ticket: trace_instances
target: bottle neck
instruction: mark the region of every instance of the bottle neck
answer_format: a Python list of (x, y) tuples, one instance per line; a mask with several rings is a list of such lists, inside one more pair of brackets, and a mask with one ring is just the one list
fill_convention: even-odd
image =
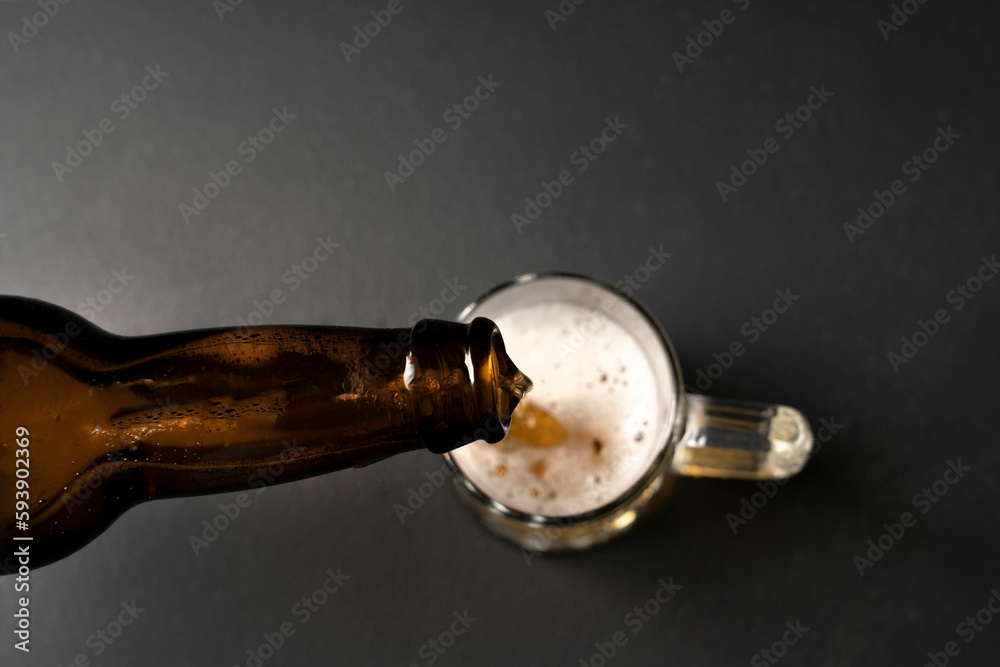
[(414, 411), (424, 445), (434, 453), (445, 453), (476, 440), (496, 443), (506, 435), (513, 411), (520, 399), (531, 387), (531, 382), (512, 363), (506, 353), (500, 333), (493, 322), (484, 318), (477, 318), (467, 325), (425, 319), (414, 326), (412, 345), (404, 375), (413, 398)]
[(424, 319), (411, 330), (281, 326), (242, 330), (224, 329), (107, 340), (127, 362), (82, 364), (81, 379), (102, 389), (89, 394), (85, 411), (100, 420), (86, 426), (85, 436), (93, 441), (90, 450), (108, 452), (109, 464), (141, 470), (147, 498), (239, 489), (260, 482), (286, 481), (345, 468), (367, 465), (396, 454), (425, 447), (439, 454), (478, 439), (497, 442), (506, 434), (512, 412), (528, 382), (507, 358), (499, 332), (491, 321), (480, 318), (469, 325)]

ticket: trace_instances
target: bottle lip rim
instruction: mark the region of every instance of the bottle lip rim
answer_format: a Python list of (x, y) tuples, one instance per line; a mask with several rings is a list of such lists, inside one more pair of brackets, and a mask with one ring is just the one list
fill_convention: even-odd
[(477, 406), (489, 406), (486, 413), (500, 423), (501, 431), (500, 436), (486, 441), (492, 443), (496, 443), (503, 439), (509, 430), (512, 410), (501, 412), (497, 403), (497, 397), (494, 386), (494, 378), (476, 373), (476, 369), (481, 369), (484, 374), (493, 366), (484, 362), (494, 353), (496, 340), (505, 351), (502, 334), (496, 324), (491, 319), (484, 317), (476, 317), (468, 323), (468, 343), (469, 355), (468, 364)]

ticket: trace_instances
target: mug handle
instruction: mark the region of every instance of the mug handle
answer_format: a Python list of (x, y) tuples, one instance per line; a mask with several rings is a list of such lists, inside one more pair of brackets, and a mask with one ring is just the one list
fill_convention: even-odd
[(802, 469), (812, 449), (813, 437), (808, 421), (802, 413), (788, 406), (717, 398), (686, 393), (686, 430), (677, 445), (671, 464), (673, 471), (681, 475), (756, 480), (785, 478), (795, 474)]

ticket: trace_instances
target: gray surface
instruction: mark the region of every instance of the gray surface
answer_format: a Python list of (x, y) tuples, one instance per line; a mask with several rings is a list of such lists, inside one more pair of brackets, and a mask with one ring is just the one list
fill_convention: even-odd
[[(343, 246), (269, 318), (270, 323), (402, 325), (455, 278), (466, 288), (446, 316), (490, 286), (522, 272), (563, 269), (618, 281), (660, 244), (674, 256), (638, 293), (673, 336), (689, 380), (740, 335), (740, 326), (788, 286), (802, 299), (708, 390), (712, 394), (785, 402), (844, 425), (835, 438), (734, 537), (724, 517), (758, 489), (747, 482), (685, 481), (667, 511), (626, 539), (590, 553), (525, 562), (518, 550), (486, 534), (444, 488), (402, 527), (391, 509), (439, 463), (424, 453), (268, 490), (208, 549), (195, 558), (187, 538), (231, 496), (162, 501), (134, 509), (84, 551), (33, 574), (34, 651), (27, 657), (11, 649), (12, 581), (0, 581), (0, 663), (69, 665), (79, 653), (102, 665), (246, 665), (246, 651), (288, 619), (299, 629), (266, 665), (428, 664), (419, 648), (466, 608), (477, 620), (435, 664), (579, 664), (620, 629), (629, 636), (611, 664), (744, 664), (781, 636), (785, 622), (800, 619), (810, 630), (780, 664), (918, 664), (956, 639), (962, 665), (990, 665), (1000, 646), (996, 621), (966, 645), (955, 628), (1000, 586), (997, 494), (998, 281), (986, 287), (896, 374), (885, 356), (939, 307), (948, 291), (1000, 248), (996, 186), (996, 5), (928, 2), (885, 42), (876, 25), (891, 4), (751, 3), (690, 68), (679, 74), (670, 55), (727, 3), (585, 3), (553, 32), (543, 13), (557, 3), (410, 3), (350, 65), (337, 46), (385, 3), (245, 2), (220, 21), (210, 3), (76, 2), (62, 8), (18, 53), (0, 46), (0, 289), (76, 308), (123, 267), (136, 278), (95, 318), (106, 329), (128, 335), (236, 324), (327, 234)], [(901, 164), (949, 124), (963, 137), (863, 236), (849, 244), (841, 225), (900, 174)], [(441, 114), (491, 73), (503, 85), (393, 194), (382, 177), (398, 154), (442, 124)], [(733, 162), (774, 134), (774, 123), (822, 83), (835, 95), (725, 204), (714, 187)], [(569, 155), (616, 115), (630, 127), (535, 223), (518, 235), (509, 216), (569, 164)], [(177, 206), (236, 154), (236, 145), (285, 105), (298, 118), (199, 215), (186, 225)], [(851, 560), (958, 457), (973, 469), (861, 578)], [(60, 184), (50, 164), (109, 112), (110, 103), (158, 63), (170, 75)], [(328, 567), (352, 577), (304, 626), (291, 613), (292, 604), (321, 584)], [(670, 576), (684, 589), (636, 635), (623, 618)], [(101, 656), (86, 641), (133, 598), (145, 611)], [(16, 30), (35, 2), (0, 3), (1, 31)]]

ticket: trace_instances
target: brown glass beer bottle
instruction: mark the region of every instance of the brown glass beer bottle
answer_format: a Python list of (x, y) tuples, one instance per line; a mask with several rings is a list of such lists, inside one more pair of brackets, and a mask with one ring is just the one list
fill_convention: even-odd
[(28, 546), (32, 568), (63, 557), (92, 540), (128, 508), (150, 499), (247, 489), (256, 480), (283, 482), (377, 461), (395, 454), (424, 447), (439, 454), (477, 439), (497, 442), (505, 435), (515, 406), (532, 384), (507, 357), (501, 336), (492, 321), (480, 317), (468, 324), (423, 319), (411, 329), (372, 329), (320, 326), (274, 326), (208, 329), (135, 337), (112, 335), (64, 308), (22, 297), (0, 297), (0, 563), (10, 572), (15, 551)]

